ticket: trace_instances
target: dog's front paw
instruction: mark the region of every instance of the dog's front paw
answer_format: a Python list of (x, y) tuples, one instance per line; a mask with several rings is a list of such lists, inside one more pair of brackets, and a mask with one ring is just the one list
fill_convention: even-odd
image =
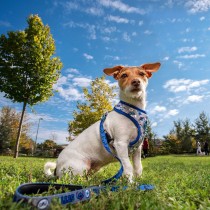
[(128, 183), (129, 182), (131, 185), (134, 181), (133, 180), (133, 174), (125, 174), (125, 177)]
[(141, 169), (139, 169), (135, 171), (134, 174), (135, 177), (141, 177), (142, 175), (142, 171), (144, 170)]

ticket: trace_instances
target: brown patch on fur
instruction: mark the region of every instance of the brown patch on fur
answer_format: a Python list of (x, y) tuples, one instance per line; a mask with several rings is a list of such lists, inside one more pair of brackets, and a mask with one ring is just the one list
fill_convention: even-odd
[[(134, 71), (138, 69), (138, 71), (142, 71), (146, 76), (146, 77), (149, 78), (151, 77), (153, 72), (156, 72), (159, 68), (161, 64), (158, 62), (154, 63), (150, 63), (144, 64), (138, 67), (129, 67), (117, 66), (110, 68), (106, 68), (103, 70), (106, 75), (112, 76), (117, 80), (119, 80), (120, 79), (123, 72), (128, 70), (129, 71)], [(135, 72), (134, 73), (135, 75)]]
[(146, 84), (147, 80), (147, 72), (141, 68), (139, 67), (127, 67), (127, 68), (125, 67), (118, 75), (118, 79), (119, 85), (122, 90), (126, 87), (130, 86), (131, 85), (133, 80), (139, 79), (139, 81), (141, 81), (143, 80)]

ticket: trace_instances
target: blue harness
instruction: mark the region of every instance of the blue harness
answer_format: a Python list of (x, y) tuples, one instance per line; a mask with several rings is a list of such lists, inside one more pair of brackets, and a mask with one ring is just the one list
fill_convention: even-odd
[[(107, 113), (102, 118), (100, 124), (100, 132), (102, 143), (106, 150), (120, 162), (121, 166), (120, 170), (112, 177), (108, 179), (101, 182), (102, 185), (97, 186), (92, 186), (70, 185), (50, 183), (26, 183), (19, 186), (16, 190), (13, 199), (14, 202), (21, 202), (29, 203), (38, 209), (49, 209), (52, 199), (57, 198), (63, 206), (68, 203), (74, 204), (75, 203), (89, 200), (93, 194), (99, 195), (101, 191), (107, 190), (116, 191), (120, 189), (125, 190), (129, 187), (125, 186), (121, 188), (118, 186), (111, 186), (111, 188), (107, 188), (105, 184), (112, 183), (121, 177), (123, 173), (123, 168), (121, 160), (112, 152), (109, 145), (109, 141), (107, 137), (107, 133), (105, 130), (103, 125), (106, 119)], [(134, 123), (137, 128), (137, 135), (136, 139), (130, 142), (128, 146), (130, 153), (134, 152), (142, 142), (147, 122), (147, 117), (146, 112), (134, 106), (122, 101), (121, 101), (114, 107), (114, 111), (127, 117)], [(34, 196), (30, 194), (34, 194), (47, 192), (52, 187), (53, 187), (62, 191), (61, 193), (47, 196)], [(136, 187), (136, 190), (151, 190), (155, 187), (152, 185), (143, 184)], [(69, 192), (64, 192), (67, 188)]]
[[(131, 141), (130, 142), (128, 146), (129, 152), (130, 154), (135, 152), (135, 151), (143, 141), (145, 131), (147, 123), (147, 115), (145, 111), (123, 101), (121, 101), (114, 107), (114, 111), (130, 119), (134, 124), (137, 128), (137, 136), (135, 140)], [(107, 115), (107, 112), (102, 118), (100, 124), (100, 134), (103, 145), (106, 150), (115, 158), (120, 162), (121, 166), (119, 171), (112, 177), (106, 180), (102, 181), (103, 184), (107, 184), (115, 181), (121, 177), (123, 173), (123, 166), (121, 160), (112, 152), (110, 148), (109, 143), (107, 136), (109, 136), (104, 128), (104, 123), (106, 119)]]

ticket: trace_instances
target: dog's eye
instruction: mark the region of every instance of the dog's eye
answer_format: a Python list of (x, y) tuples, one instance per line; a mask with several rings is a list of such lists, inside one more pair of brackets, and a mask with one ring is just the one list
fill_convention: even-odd
[(125, 78), (129, 76), (127, 74), (123, 74), (122, 73), (121, 78)]
[(140, 77), (141, 76), (145, 76), (145, 73), (141, 72), (139, 72)]

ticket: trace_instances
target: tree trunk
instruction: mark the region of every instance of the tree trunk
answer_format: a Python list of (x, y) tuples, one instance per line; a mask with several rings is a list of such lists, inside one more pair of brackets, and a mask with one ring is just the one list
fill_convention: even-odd
[(16, 141), (15, 149), (14, 154), (14, 158), (17, 158), (18, 157), (19, 149), (19, 145), (20, 139), (22, 128), (22, 124), (23, 120), (26, 107), (27, 103), (25, 102), (24, 101), (22, 112), (20, 121), (19, 126), (18, 133)]

